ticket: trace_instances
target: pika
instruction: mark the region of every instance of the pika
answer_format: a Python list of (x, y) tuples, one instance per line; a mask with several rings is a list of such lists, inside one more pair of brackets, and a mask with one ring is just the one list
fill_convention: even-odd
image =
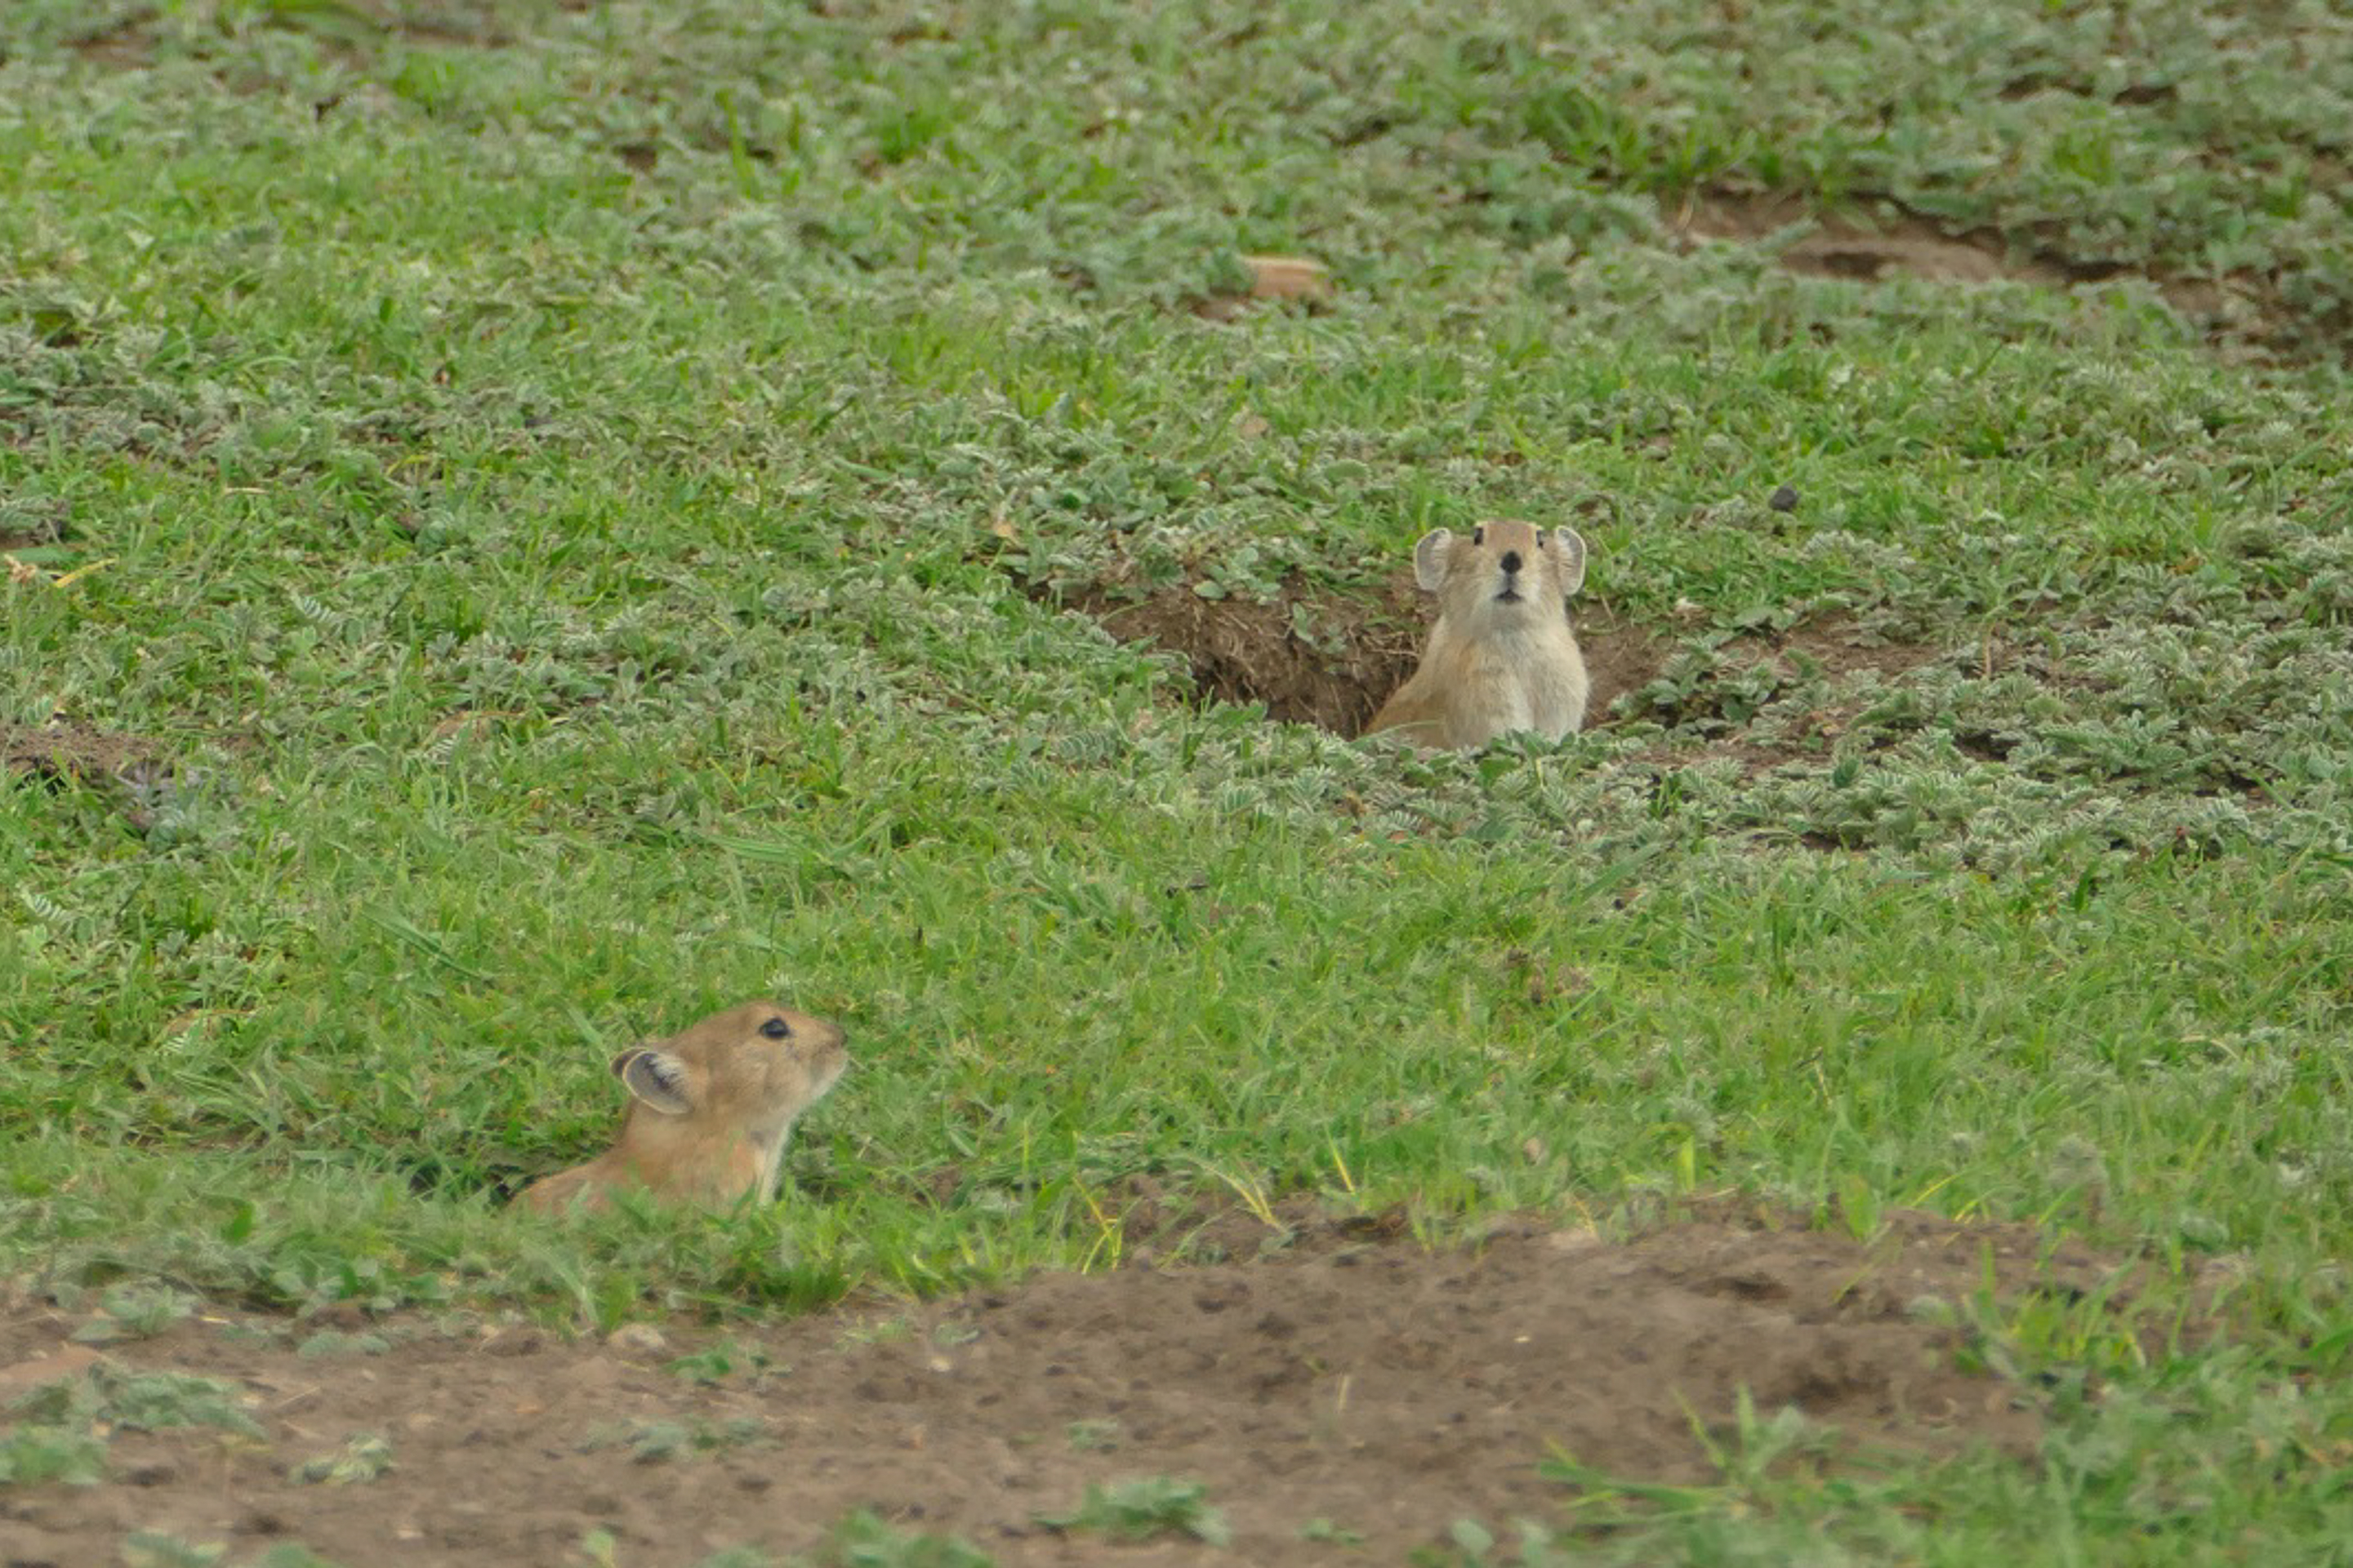
[(519, 1201), (541, 1212), (600, 1208), (614, 1187), (636, 1186), (663, 1199), (724, 1205), (748, 1195), (772, 1202), (778, 1184), (782, 1156), (795, 1121), (831, 1088), (848, 1064), (844, 1031), (836, 1024), (764, 1001), (723, 1010), (666, 1039), (639, 1044), (615, 1056), (610, 1068), (632, 1096), (618, 1138), (610, 1149), (592, 1161), (539, 1180), (522, 1190)]
[(1582, 728), (1589, 690), (1588, 677), (1569, 620), (1567, 601), (1582, 586), (1587, 550), (1581, 536), (1567, 526), (1546, 531), (1521, 521), (1487, 521), (1462, 539), (1443, 527), (1426, 533), (1414, 549), (1419, 586), (1439, 595), (1440, 614), (1415, 674), (1377, 710), (1365, 733), (1393, 731), (1419, 747), (1472, 749), (1509, 731), (1532, 731), (1553, 740)]

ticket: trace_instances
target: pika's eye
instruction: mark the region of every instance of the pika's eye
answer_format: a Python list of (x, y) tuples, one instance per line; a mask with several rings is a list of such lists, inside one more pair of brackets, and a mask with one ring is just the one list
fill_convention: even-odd
[(783, 1039), (788, 1037), (791, 1033), (788, 1024), (781, 1017), (772, 1017), (761, 1025), (759, 1031), (764, 1037), (773, 1039)]
[(1534, 542), (1536, 548), (1540, 550), (1545, 546), (1545, 531), (1540, 528), (1534, 531)]
[(1483, 526), (1474, 528), (1472, 538), (1473, 546), (1482, 545), (1484, 532)]

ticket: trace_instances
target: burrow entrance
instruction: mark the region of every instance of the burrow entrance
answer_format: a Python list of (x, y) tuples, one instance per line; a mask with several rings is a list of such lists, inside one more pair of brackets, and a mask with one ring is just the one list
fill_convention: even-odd
[[(1402, 574), (1367, 598), (1311, 589), (1293, 579), (1274, 602), (1204, 598), (1186, 584), (1172, 585), (1139, 601), (1122, 601), (1093, 588), (1069, 595), (1062, 603), (1096, 619), (1120, 642), (1155, 645), (1184, 656), (1200, 698), (1240, 705), (1262, 705), (1274, 720), (1315, 725), (1350, 739), (1359, 735), (1378, 708), (1414, 671), (1434, 613), (1430, 601)], [(1578, 637), (1592, 682), (1588, 726), (1607, 724), (1615, 700), (1655, 679), (1669, 650), (1658, 641), (1620, 621), (1606, 606), (1578, 602)]]
[[(1118, 640), (1164, 647), (1185, 658), (1199, 700), (1263, 707), (1272, 720), (1316, 725), (1352, 739), (1416, 667), (1435, 605), (1402, 573), (1368, 596), (1316, 590), (1293, 579), (1274, 602), (1204, 598), (1181, 583), (1130, 602), (1096, 588), (1071, 592), (1061, 602), (1095, 618)], [(1865, 672), (1896, 680), (1946, 656), (1934, 646), (1871, 637), (1844, 620), (1813, 622), (1771, 637), (1742, 636), (1708, 650), (1625, 621), (1607, 602), (1578, 600), (1576, 608), (1578, 638), (1592, 683), (1586, 727), (1597, 731), (1638, 715), (1683, 731), (1651, 761), (1689, 760), (1691, 754), (1736, 754), (1757, 768), (1799, 755), (1796, 744), (1759, 738), (1738, 714), (1753, 712), (1759, 691), (1784, 689), (1806, 664), (1835, 681)], [(1802, 737), (1835, 733), (1859, 700), (1842, 697), (1797, 727)], [(1649, 692), (1620, 710), (1620, 698)]]

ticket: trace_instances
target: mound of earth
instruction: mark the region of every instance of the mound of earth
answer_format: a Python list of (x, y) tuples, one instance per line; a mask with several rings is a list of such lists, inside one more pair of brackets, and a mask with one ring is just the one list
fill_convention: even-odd
[[(1900, 1215), (1870, 1247), (1840, 1234), (1688, 1222), (1621, 1246), (1583, 1233), (1505, 1226), (1477, 1249), (1431, 1254), (1373, 1218), (1270, 1231), (1227, 1219), (1108, 1274), (1039, 1276), (1017, 1287), (726, 1330), (634, 1325), (606, 1340), (572, 1341), (533, 1327), (351, 1321), (322, 1341), (320, 1323), (206, 1315), (95, 1357), (69, 1340), (79, 1318), (24, 1300), (0, 1315), (0, 1400), (49, 1380), (170, 1370), (225, 1380), (260, 1432), (112, 1429), (101, 1483), (0, 1486), (0, 1563), (113, 1563), (134, 1531), (227, 1544), (236, 1563), (289, 1539), (343, 1564), (505, 1565), (579, 1562), (585, 1536), (610, 1532), (609, 1559), (637, 1568), (685, 1568), (726, 1547), (807, 1552), (849, 1511), (870, 1509), (905, 1528), (961, 1534), (1004, 1563), (1395, 1562), (1462, 1517), (1557, 1522), (1567, 1489), (1536, 1468), (1556, 1448), (1621, 1479), (1688, 1479), (1711, 1473), (1694, 1422), (1721, 1432), (1745, 1388), (1761, 1414), (1791, 1405), (1839, 1432), (1841, 1447), (2031, 1452), (2040, 1425), (2017, 1386), (1956, 1369), (1956, 1337), (1915, 1310), (1923, 1296), (1957, 1301), (1982, 1288), (1989, 1257), (2002, 1290), (2092, 1289), (2105, 1271), (2083, 1254), (2047, 1256), (2032, 1234)], [(1232, 1527), (1228, 1548), (1175, 1537), (1130, 1546), (1037, 1522), (1076, 1509), (1088, 1484), (1147, 1476), (1198, 1481)], [(344, 1484), (290, 1479), (303, 1461), (360, 1453), (370, 1436), (389, 1445)], [(1302, 1538), (1318, 1519), (1362, 1543)]]

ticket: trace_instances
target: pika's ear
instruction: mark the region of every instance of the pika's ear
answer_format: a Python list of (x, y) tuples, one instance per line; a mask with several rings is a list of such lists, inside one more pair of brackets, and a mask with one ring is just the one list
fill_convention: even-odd
[(663, 1050), (636, 1047), (615, 1057), (610, 1068), (638, 1101), (664, 1115), (685, 1115), (692, 1110), (692, 1100), (687, 1089), (688, 1078), (684, 1064), (676, 1057)]
[(1581, 537), (1573, 528), (1559, 526), (1551, 531), (1551, 544), (1559, 555), (1559, 568), (1565, 596), (1572, 596), (1579, 591), (1586, 574), (1587, 548)]
[(1451, 530), (1441, 527), (1429, 531), (1416, 544), (1414, 556), (1417, 583), (1424, 591), (1437, 592), (1444, 579), (1444, 556), (1453, 539)]

